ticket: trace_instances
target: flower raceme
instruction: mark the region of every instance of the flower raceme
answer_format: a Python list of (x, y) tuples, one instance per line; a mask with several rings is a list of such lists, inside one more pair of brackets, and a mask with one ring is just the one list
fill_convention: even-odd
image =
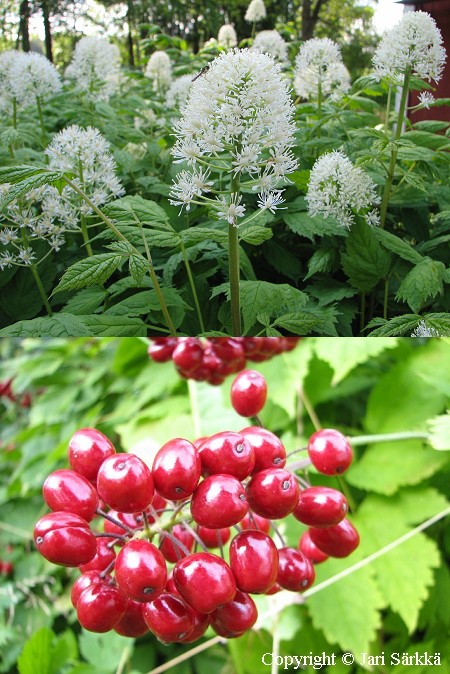
[(275, 30), (260, 31), (256, 36), (253, 44), (252, 49), (259, 50), (260, 52), (268, 54), (281, 64), (287, 63), (288, 59), (288, 55), (287, 44), (280, 34)]
[(237, 36), (236, 32), (234, 28), (231, 24), (223, 24), (219, 30), (217, 40), (218, 40), (218, 44), (226, 49), (229, 49), (237, 46), (238, 42)]
[(350, 76), (343, 62), (339, 46), (329, 38), (314, 38), (307, 41), (302, 45), (296, 58), (294, 72), (294, 89), (299, 97), (309, 100), (316, 100), (330, 96), (331, 100), (338, 100), (350, 87)]
[(36, 104), (36, 100), (44, 100), (58, 93), (62, 86), (60, 77), (54, 65), (41, 54), (33, 53), (25, 53), (11, 50), (0, 53), (0, 110), (4, 109), (10, 113), (14, 99), (18, 107), (25, 108)]
[(260, 21), (266, 18), (266, 9), (263, 0), (251, 0), (246, 12), (245, 16), (245, 20), (251, 23)]
[(145, 70), (145, 76), (152, 80), (154, 90), (158, 92), (164, 91), (168, 89), (172, 80), (172, 68), (170, 58), (164, 51), (155, 51), (150, 57)]
[(403, 84), (405, 72), (409, 69), (421, 79), (439, 81), (442, 75), (446, 57), (441, 33), (434, 20), (428, 13), (420, 11), (406, 13), (398, 24), (384, 34), (377, 48), (373, 58), (373, 62), (375, 73), (379, 78), (385, 78), (397, 84)]
[(93, 100), (107, 100), (117, 89), (119, 84), (120, 64), (120, 53), (118, 47), (104, 39), (93, 37), (83, 37), (76, 44), (73, 57), (71, 62), (66, 70), (66, 77), (74, 81), (76, 89), (85, 93)]
[[(286, 81), (282, 77), (280, 68), (269, 55), (247, 49), (225, 52), (214, 60), (208, 70), (194, 82), (180, 121), (174, 126), (177, 140), (172, 151), (176, 161), (188, 164), (177, 175), (171, 193), (171, 203), (189, 210), (191, 203), (207, 203), (216, 211), (218, 216), (235, 225), (245, 212), (240, 191), (241, 187), (249, 188), (259, 195), (258, 207), (274, 209), (281, 201), (281, 187), (287, 180), (287, 175), (296, 169), (297, 163), (291, 151), (294, 144), (293, 106)], [(214, 190), (214, 177), (222, 177), (223, 190)], [(230, 180), (229, 188), (223, 185), (225, 175)], [(214, 192), (214, 199), (204, 196), (209, 192)]]
[(360, 168), (354, 166), (350, 160), (343, 152), (334, 151), (322, 155), (315, 163), (311, 171), (306, 200), (308, 204), (308, 211), (311, 216), (320, 215), (327, 217), (335, 217), (341, 225), (349, 229), (355, 220), (355, 216), (361, 216), (369, 226), (379, 225), (379, 216), (377, 210), (373, 208), (374, 204), (378, 204), (380, 200), (375, 190), (375, 185), (367, 174)]

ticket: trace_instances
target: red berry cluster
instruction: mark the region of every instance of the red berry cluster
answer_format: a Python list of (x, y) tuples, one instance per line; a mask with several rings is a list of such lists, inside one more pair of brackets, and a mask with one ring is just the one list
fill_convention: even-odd
[(12, 390), (12, 386), (13, 378), (0, 382), (0, 398), (4, 397), (11, 401), (11, 402), (19, 404), (22, 407), (27, 408), (31, 406), (32, 399), (30, 393), (24, 392), (21, 396), (17, 396)]
[[(106, 436), (94, 429), (87, 428), (77, 431), (69, 443), (69, 468), (50, 473), (43, 486), (43, 498), (53, 512), (39, 519), (34, 531), (35, 544), (42, 555), (52, 563), (80, 568), (81, 574), (73, 585), (71, 597), (80, 623), (87, 631), (104, 632), (112, 629), (122, 635), (136, 637), (150, 631), (164, 643), (197, 641), (210, 625), (217, 634), (228, 638), (240, 636), (254, 625), (258, 613), (251, 594), (272, 594), (282, 589), (301, 593), (315, 581), (314, 565), (330, 556), (346, 557), (358, 546), (360, 536), (346, 517), (348, 506), (344, 495), (331, 487), (312, 487), (286, 468), (286, 450), (277, 435), (259, 426), (247, 426), (239, 432), (224, 431), (193, 442), (179, 438), (171, 439), (156, 452), (151, 469), (136, 455), (117, 452)], [(307, 449), (311, 463), (324, 474), (335, 475), (346, 471), (352, 460), (352, 450), (346, 438), (336, 430), (320, 430), (311, 437)], [(232, 402), (244, 414), (258, 414), (265, 400), (265, 383), (261, 375), (252, 371), (240, 373), (232, 387)], [(292, 515), (308, 527), (296, 548), (275, 543), (269, 532), (278, 530), (272, 521)], [(104, 519), (102, 532), (95, 534), (90, 524), (98, 514)]]
[(157, 362), (165, 362), (172, 360), (179, 374), (184, 378), (207, 382), (214, 385), (220, 385), (228, 375), (236, 373), (245, 368), (247, 361), (260, 362), (267, 360), (275, 355), (294, 349), (300, 338), (296, 337), (282, 337), (228, 338), (220, 337), (204, 339), (196, 338), (180, 338), (165, 337), (153, 339), (148, 349), (148, 353), (151, 359)]

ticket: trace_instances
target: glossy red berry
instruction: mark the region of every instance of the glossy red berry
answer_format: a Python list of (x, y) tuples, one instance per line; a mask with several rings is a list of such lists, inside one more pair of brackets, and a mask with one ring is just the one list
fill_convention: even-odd
[(98, 550), (96, 540), (86, 521), (78, 515), (64, 512), (55, 512), (44, 516), (37, 522), (34, 531), (34, 540), (39, 553), (52, 563), (64, 566), (75, 567), (87, 563), (92, 560)]
[(271, 525), (270, 520), (263, 517), (251, 511), (249, 511), (245, 517), (239, 522), (239, 526), (244, 530), (258, 530), (268, 534), (270, 530)]
[(250, 508), (263, 517), (270, 519), (279, 519), (284, 517), (293, 511), (298, 502), (299, 494), (299, 487), (292, 473), (283, 469), (267, 469), (254, 474), (247, 486), (247, 497)]
[(227, 563), (221, 558), (211, 553), (201, 552), (203, 553), (194, 553), (177, 562), (173, 571), (173, 579), (179, 593), (190, 606), (201, 613), (210, 613), (222, 605), (234, 598), (236, 591), (236, 585), (233, 573)]
[[(192, 549), (194, 541), (194, 538), (191, 532), (180, 524), (176, 524), (170, 532), (171, 536), (170, 536), (163, 532), (160, 536), (160, 543), (159, 548), (165, 559), (170, 562), (174, 563), (188, 554)], [(174, 539), (180, 543), (178, 546)]]
[[(210, 623), (210, 614), (204, 614), (200, 613), (192, 608), (186, 604), (188, 610), (188, 614), (192, 622), (193, 628), (189, 635), (180, 640), (181, 643), (192, 643), (196, 641), (202, 637), (205, 633)], [(179, 596), (177, 591), (176, 594)]]
[(258, 415), (263, 408), (266, 401), (267, 393), (267, 385), (265, 379), (262, 374), (254, 370), (244, 370), (237, 375), (232, 384), (231, 391), (231, 402), (234, 409), (240, 416), (251, 417)]
[(173, 352), (172, 359), (175, 366), (182, 376), (191, 376), (201, 367), (203, 358), (203, 346), (201, 340), (197, 338), (186, 338), (182, 341), (180, 340)]
[(285, 547), (278, 550), (279, 556), (279, 561), (277, 581), (281, 587), (288, 590), (302, 592), (312, 585), (315, 579), (315, 572), (312, 562), (304, 555), (300, 551), (290, 547)]
[(284, 468), (286, 461), (286, 451), (284, 446), (280, 439), (272, 432), (264, 428), (257, 426), (252, 426), (243, 429), (240, 433), (253, 447), (255, 454), (255, 464), (253, 470), (253, 474), (268, 468)]
[(113, 509), (125, 513), (134, 513), (146, 510), (154, 496), (154, 487), (152, 473), (145, 463), (134, 454), (120, 453), (109, 457), (103, 462), (98, 472), (97, 483), (97, 490), (100, 497)]
[[(113, 522), (108, 519), (104, 519), (103, 526), (104, 532), (114, 534), (121, 536), (126, 533), (126, 527), (135, 530), (142, 529), (143, 527), (142, 516), (130, 513), (121, 513), (114, 510), (109, 510), (108, 515), (124, 525), (123, 527)], [(123, 545), (123, 543), (118, 540), (117, 545)]]
[(211, 625), (216, 633), (227, 638), (234, 638), (242, 635), (254, 625), (258, 616), (256, 605), (252, 598), (247, 594), (238, 590), (233, 600), (216, 609), (211, 615)]
[(179, 642), (188, 637), (194, 626), (189, 610), (185, 603), (179, 596), (165, 592), (154, 600), (143, 605), (143, 616), (146, 623), (151, 632), (161, 641), (165, 643)]
[(66, 469), (61, 469), (53, 472), (46, 478), (42, 490), (44, 499), (49, 508), (54, 511), (63, 511), (77, 514), (89, 522), (94, 518), (98, 504), (98, 496), (96, 491), (88, 480), (78, 473), (72, 470)]
[(154, 338), (153, 341), (148, 348), (147, 352), (151, 359), (156, 362), (161, 363), (166, 362), (172, 359), (172, 355), (174, 350), (178, 343), (178, 338), (165, 337), (167, 338)]
[(100, 572), (104, 570), (115, 560), (116, 554), (113, 548), (110, 547), (111, 539), (98, 537), (97, 539), (97, 552), (93, 559), (86, 564), (80, 566), (80, 570), (83, 574), (89, 571), (98, 571)]
[(338, 431), (333, 429), (323, 429), (314, 433), (310, 438), (308, 444), (308, 452), (310, 460), (316, 469), (321, 473), (328, 475), (336, 475), (344, 473), (352, 463), (353, 457), (353, 452), (350, 444), (346, 437)]
[(198, 451), (194, 445), (187, 440), (179, 438), (175, 438), (164, 444), (157, 453), (154, 460), (152, 470), (155, 487), (157, 491), (163, 498), (171, 500), (181, 500), (191, 495), (195, 489), (201, 476), (201, 463)]
[(245, 515), (248, 510), (248, 506), (246, 494), (244, 487), (234, 476), (217, 474), (208, 477), (199, 484), (192, 497), (191, 504), (191, 513), (196, 523), (203, 526), (214, 529), (219, 529), (237, 524)]
[(103, 633), (112, 629), (119, 621), (125, 613), (127, 605), (127, 599), (123, 592), (118, 588), (106, 582), (92, 584), (80, 594), (76, 606), (78, 622), (87, 630), (99, 633)]
[(94, 584), (106, 583), (110, 581), (110, 577), (106, 580), (101, 578), (99, 571), (88, 571), (79, 576), (74, 583), (71, 590), (71, 599), (72, 605), (76, 608), (78, 600), (82, 592), (89, 587)]
[(241, 531), (234, 537), (230, 545), (230, 565), (238, 588), (243, 591), (257, 594), (266, 592), (276, 581), (278, 569), (278, 551), (272, 539), (264, 533), (256, 530)]
[(231, 535), (231, 532), (229, 527), (218, 529), (211, 529), (203, 526), (199, 526), (197, 530), (198, 535), (204, 544), (208, 548), (215, 548), (225, 544), (229, 539)]
[(319, 564), (328, 559), (328, 555), (323, 552), (313, 543), (311, 539), (309, 530), (306, 530), (302, 535), (299, 541), (298, 548), (304, 555), (310, 559), (313, 564)]
[(143, 608), (144, 604), (128, 599), (125, 612), (118, 622), (114, 626), (114, 631), (123, 636), (134, 638), (141, 636), (149, 631), (148, 626), (143, 617)]
[(348, 511), (348, 504), (344, 495), (339, 491), (332, 488), (316, 486), (307, 488), (301, 491), (298, 503), (293, 512), (296, 519), (309, 526), (320, 528), (332, 526), (339, 523), (346, 515)]
[(95, 483), (98, 471), (101, 465), (106, 458), (114, 454), (116, 450), (110, 440), (102, 433), (99, 430), (91, 428), (84, 428), (75, 432), (69, 443), (69, 461), (72, 469), (83, 476), (88, 480)]
[(360, 539), (358, 532), (348, 519), (345, 519), (336, 525), (324, 529), (314, 528), (310, 528), (310, 537), (314, 544), (327, 555), (340, 558), (349, 556), (358, 546)]
[(128, 597), (137, 601), (146, 602), (156, 597), (164, 590), (167, 578), (167, 571), (166, 562), (163, 555), (155, 545), (145, 540), (132, 540), (121, 549), (117, 556), (115, 566), (115, 577), (118, 584)]
[(199, 447), (199, 453), (201, 461), (203, 475), (207, 476), (213, 474), (223, 473), (231, 475), (235, 477), (239, 480), (243, 480), (251, 474), (255, 464), (255, 453), (252, 446), (241, 434), (229, 431), (215, 434), (204, 440)]

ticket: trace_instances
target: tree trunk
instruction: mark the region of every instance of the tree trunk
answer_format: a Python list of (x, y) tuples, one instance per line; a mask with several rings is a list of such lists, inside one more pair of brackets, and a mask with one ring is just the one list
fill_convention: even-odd
[(29, 0), (22, 0), (20, 3), (19, 12), (20, 18), (18, 34), (18, 42), (20, 41), (24, 52), (29, 52), (30, 48), (29, 25), (30, 11)]
[(133, 19), (133, 11), (132, 0), (128, 0), (127, 7), (127, 15), (128, 31), (127, 38), (128, 58), (130, 67), (135, 67), (134, 48), (132, 31)]
[(50, 19), (49, 11), (48, 0), (42, 0), (41, 4), (41, 8), (43, 13), (43, 19), (45, 35), (45, 43), (46, 55), (49, 61), (53, 63), (52, 43), (52, 39)]
[(302, 11), (302, 40), (306, 41), (314, 36), (315, 28), (318, 21), (321, 8), (326, 4), (328, 0), (317, 0), (313, 6), (312, 0), (303, 0)]

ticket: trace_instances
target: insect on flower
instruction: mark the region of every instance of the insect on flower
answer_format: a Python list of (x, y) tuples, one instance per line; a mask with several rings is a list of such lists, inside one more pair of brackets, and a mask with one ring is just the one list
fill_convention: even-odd
[(202, 67), (200, 71), (193, 77), (191, 81), (193, 82), (195, 81), (201, 76), (209, 70), (210, 66), (210, 64), (206, 64), (206, 65)]

